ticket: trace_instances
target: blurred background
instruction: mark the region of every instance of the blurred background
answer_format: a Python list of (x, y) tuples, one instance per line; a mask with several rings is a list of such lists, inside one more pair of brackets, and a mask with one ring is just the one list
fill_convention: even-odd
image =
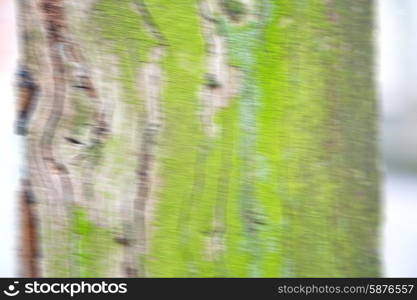
[[(376, 24), (375, 28), (377, 84), (381, 110), (381, 149), (384, 155), (382, 168), (384, 172), (384, 181), (382, 187), (384, 206), (384, 219), (381, 231), (381, 256), (383, 263), (384, 277), (417, 277), (417, 261), (414, 256), (417, 251), (417, 110), (417, 37), (417, 0), (375, 0)], [(0, 170), (0, 213), (1, 242), (0, 251), (0, 277), (17, 277), (16, 251), (17, 245), (16, 237), (17, 217), (16, 197), (22, 155), (19, 138), (13, 134), (14, 104), (13, 80), (17, 57), (15, 5), (13, 0), (0, 0), (0, 144), (0, 156), (2, 163)]]
[(17, 44), (16, 21), (14, 0), (0, 0), (0, 109), (0, 156), (1, 160), (0, 175), (0, 193), (1, 197), (0, 202), (0, 235), (1, 239), (0, 244), (0, 277), (7, 277), (17, 276), (17, 238), (17, 197), (16, 199), (19, 175), (19, 166), (21, 159), (21, 149), (18, 145), (19, 137), (13, 133), (13, 125), (15, 113), (14, 88), (13, 82), (17, 56)]
[(417, 0), (380, 0), (375, 2), (377, 6), (377, 69), (378, 89), (382, 110), (381, 128), (382, 148), (384, 156), (385, 184), (384, 183), (385, 221), (383, 232), (382, 247), (385, 275), (392, 277), (417, 277), (417, 262), (415, 255), (417, 248), (417, 139), (417, 59), (416, 55), (417, 51)]

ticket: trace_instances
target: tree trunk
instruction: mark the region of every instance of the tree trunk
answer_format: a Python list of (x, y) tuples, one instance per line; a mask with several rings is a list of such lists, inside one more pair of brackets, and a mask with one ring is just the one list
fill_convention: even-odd
[(97, 276), (154, 277), (251, 277), (304, 276), (367, 277), (379, 275), (378, 243), (379, 203), (377, 133), (377, 110), (373, 81), (372, 0), (324, 0), (79, 0), (19, 0), (21, 47), (17, 133), (25, 136), (27, 169), (22, 186), (22, 276), (85, 277)]

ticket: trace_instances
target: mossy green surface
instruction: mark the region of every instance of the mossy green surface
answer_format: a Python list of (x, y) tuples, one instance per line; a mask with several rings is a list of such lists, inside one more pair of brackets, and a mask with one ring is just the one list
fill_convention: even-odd
[[(234, 120), (220, 123), (224, 135), (235, 127), (233, 138), (208, 140), (196, 132), (193, 141), (187, 139), (193, 135), (180, 125), (167, 138), (175, 142), (176, 149), (187, 151), (184, 157), (175, 152), (175, 160), (178, 164), (168, 164), (162, 179), (173, 178), (172, 185), (164, 185), (160, 198), (162, 208), (157, 215), (155, 241), (150, 274), (156, 276), (260, 276), (264, 277), (289, 276), (356, 276), (360, 274), (379, 275), (376, 261), (365, 257), (376, 248), (378, 205), (375, 191), (363, 192), (362, 203), (350, 188), (352, 182), (363, 176), (364, 166), (357, 165), (352, 169), (350, 149), (357, 148), (357, 133), (349, 120), (339, 121), (337, 115), (348, 111), (367, 128), (374, 127), (372, 84), (372, 74), (365, 75), (358, 81), (352, 67), (347, 64), (344, 57), (354, 57), (356, 52), (345, 51), (343, 47), (354, 47), (357, 40), (363, 39), (362, 60), (365, 68), (371, 68), (371, 52), (371, 38), (364, 39), (360, 28), (354, 28), (355, 37), (346, 33), (357, 17), (356, 10), (362, 11), (362, 31), (372, 20), (368, 5), (361, 4), (350, 8), (337, 4), (326, 4), (321, 1), (303, 1), (291, 2), (265, 1), (261, 11), (263, 21), (241, 25), (227, 25), (227, 21), (220, 21), (219, 31), (226, 35), (229, 46), (230, 62), (244, 72), (240, 96), (235, 99), (234, 107), (222, 112), (222, 118)], [(223, 218), (224, 248), (212, 262), (207, 250), (213, 223), (219, 215)], [(224, 180), (222, 155), (228, 151), (230, 170), (228, 192), (221, 191), (215, 181)], [(355, 218), (365, 214), (367, 233), (372, 233), (366, 247), (355, 247), (365, 235), (359, 231), (361, 222)], [(368, 153), (374, 152), (375, 132), (365, 131), (369, 139), (361, 138), (361, 155), (366, 155), (363, 147), (371, 147)], [(366, 92), (360, 95), (347, 87), (354, 81)], [(180, 44), (188, 39), (179, 31), (174, 40)], [(375, 172), (366, 179), (376, 186), (377, 177)], [(359, 113), (349, 109), (360, 103), (363, 108)], [(348, 23), (341, 25), (335, 15), (345, 19)], [(187, 122), (196, 118), (195, 110)], [(226, 211), (219, 214), (218, 205)], [(169, 115), (173, 112), (168, 108), (164, 111)], [(216, 201), (215, 195), (220, 193), (220, 200)], [(169, 98), (175, 99), (173, 90)], [(178, 219), (177, 223), (165, 221)], [(182, 138), (174, 138), (182, 132)], [(185, 164), (190, 164), (187, 172)]]
[(100, 277), (108, 273), (108, 268), (112, 267), (109, 259), (114, 249), (115, 244), (111, 233), (108, 229), (97, 226), (91, 221), (83, 208), (79, 207), (74, 207), (72, 210), (72, 217), (71, 230), (73, 246), (73, 258), (71, 269), (72, 269), (71, 276), (76, 277)]
[(196, 276), (200, 274), (197, 261), (201, 258), (195, 255), (200, 252), (195, 247), (201, 247), (201, 242), (195, 243), (195, 239), (201, 240), (201, 229), (192, 224), (196, 213), (196, 206), (201, 205), (201, 199), (205, 183), (203, 176), (207, 163), (206, 144), (198, 114), (200, 105), (199, 94), (200, 87), (204, 82), (204, 42), (202, 37), (196, 1), (184, 0), (166, 2), (162, 0), (153, 0), (146, 3), (155, 23), (165, 38), (167, 45), (162, 65), (165, 77), (165, 82), (162, 99), (162, 112), (164, 116), (164, 131), (161, 135), (159, 157), (161, 166), (159, 175), (162, 179), (161, 188), (157, 195), (158, 201), (153, 225), (155, 229), (150, 241), (150, 254), (147, 260), (149, 276)]

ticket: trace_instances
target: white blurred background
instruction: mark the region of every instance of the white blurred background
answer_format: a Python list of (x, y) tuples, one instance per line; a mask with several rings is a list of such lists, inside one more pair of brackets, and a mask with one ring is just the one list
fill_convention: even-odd
[(20, 163), (20, 147), (18, 147), (19, 138), (14, 133), (13, 126), (15, 111), (13, 79), (17, 56), (15, 5), (13, 0), (0, 0), (0, 163), (0, 229), (0, 277), (8, 277), (17, 276), (17, 253), (16, 249), (17, 243), (17, 204), (16, 195)]
[[(377, 82), (382, 111), (381, 129), (382, 147), (384, 154), (385, 183), (383, 187), (384, 199), (384, 224), (381, 235), (381, 253), (383, 260), (384, 277), (417, 277), (417, 96), (417, 0), (375, 0), (376, 10), (376, 46), (378, 54), (377, 61)], [(1, 230), (0, 253), (0, 277), (10, 277), (17, 276), (16, 259), (17, 234), (16, 193), (21, 156), (18, 138), (13, 133), (14, 104), (13, 85), (14, 72), (17, 56), (15, 6), (13, 0), (0, 0), (0, 157), (2, 164), (0, 168), (0, 226)]]
[(417, 261), (416, 257), (417, 249), (417, 0), (377, 0), (377, 19), (378, 83), (379, 94), (382, 105), (383, 118), (381, 126), (382, 132), (382, 148), (384, 153), (385, 173), (384, 199), (385, 203), (385, 221), (383, 231), (382, 249), (384, 266), (384, 275), (390, 277), (417, 277)]

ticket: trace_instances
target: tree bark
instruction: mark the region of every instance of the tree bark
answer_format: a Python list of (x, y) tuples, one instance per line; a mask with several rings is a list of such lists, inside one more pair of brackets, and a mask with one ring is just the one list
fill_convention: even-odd
[(378, 251), (379, 199), (377, 133), (377, 108), (373, 80), (373, 9), (371, 0), (258, 0), (90, 0), (76, 1), (54, 0), (19, 0), (19, 12), (21, 45), (17, 133), (26, 136), (26, 169), (22, 186), (21, 258), (23, 276), (84, 277), (271, 277), (284, 276), (371, 277), (380, 275)]

